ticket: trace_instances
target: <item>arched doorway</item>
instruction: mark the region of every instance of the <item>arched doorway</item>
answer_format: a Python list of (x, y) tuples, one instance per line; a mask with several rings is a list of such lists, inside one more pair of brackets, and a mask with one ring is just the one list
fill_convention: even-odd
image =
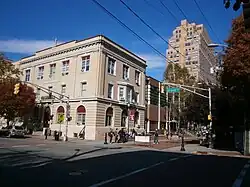
[(134, 127), (141, 125), (139, 123), (139, 113), (137, 110), (134, 115)]
[(76, 117), (77, 121), (76, 119), (78, 125), (85, 125), (86, 114), (86, 110), (84, 106), (82, 105), (80, 105), (77, 109), (77, 117), (76, 115), (77, 119)]
[(106, 115), (105, 126), (111, 126), (112, 125), (113, 117), (113, 109), (114, 108), (110, 107), (106, 110)]
[(44, 109), (43, 122), (43, 126), (44, 128), (48, 128), (49, 127), (49, 123), (50, 119), (51, 111), (49, 106), (46, 106)]
[(65, 111), (63, 106), (59, 106), (57, 109), (57, 123), (61, 124), (64, 120), (65, 116)]
[(121, 116), (121, 127), (126, 127), (127, 122), (128, 114), (127, 110), (123, 110)]

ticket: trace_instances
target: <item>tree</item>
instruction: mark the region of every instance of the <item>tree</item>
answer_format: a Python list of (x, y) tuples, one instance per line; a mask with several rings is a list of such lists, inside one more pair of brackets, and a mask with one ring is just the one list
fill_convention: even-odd
[(20, 92), (16, 95), (13, 93), (14, 89), (14, 85), (18, 82), (11, 80), (13, 81), (7, 81), (3, 83), (0, 84), (0, 116), (4, 117), (8, 122), (15, 119), (17, 117), (22, 117), (30, 112), (34, 108), (35, 104), (35, 100), (36, 96), (33, 88), (25, 84), (21, 84), (20, 88)]
[(5, 59), (4, 55), (0, 53), (0, 83), (1, 83), (5, 81), (11, 80), (13, 79), (18, 80), (20, 75), (21, 75), (21, 73), (19, 69), (15, 68), (15, 67), (9, 60)]
[(250, 107), (249, 109), (250, 99), (250, 33), (245, 31), (244, 24), (244, 19), (242, 15), (232, 21), (232, 30), (230, 35), (227, 41), (228, 47), (224, 59), (223, 70), (221, 74), (221, 83), (232, 96), (232, 102), (239, 107), (238, 110), (241, 110), (241, 113), (245, 113), (234, 117), (238, 118), (238, 123), (243, 123), (248, 119), (250, 119), (249, 113)]
[[(187, 85), (191, 86), (192, 85), (195, 83), (195, 78), (189, 74), (188, 69), (185, 67), (181, 67), (179, 64), (169, 63), (164, 73), (164, 79), (166, 82), (178, 84)], [(169, 98), (168, 103), (170, 104), (171, 102), (171, 107), (170, 116), (172, 112), (173, 119), (176, 119), (177, 116), (184, 116), (183, 113), (179, 113), (178, 107), (179, 103), (178, 102), (174, 102), (172, 103), (174, 97), (175, 101), (178, 101), (179, 94), (169, 94), (171, 93), (168, 94)], [(180, 107), (183, 109), (185, 105), (185, 103), (187, 99), (190, 94), (189, 92), (182, 90), (181, 89), (180, 96), (180, 101), (181, 99)], [(182, 121), (184, 120), (182, 119), (181, 119)]]
[(3, 54), (0, 54), (0, 117), (4, 117), (8, 122), (15, 119), (15, 117), (20, 117), (25, 115), (30, 112), (30, 111), (35, 105), (35, 94), (33, 88), (25, 84), (21, 84), (20, 89), (20, 91), (18, 95), (14, 95), (14, 85), (19, 82), (20, 82), (20, 77), (21, 73), (19, 69), (15, 68), (15, 66), (10, 61), (5, 58)]

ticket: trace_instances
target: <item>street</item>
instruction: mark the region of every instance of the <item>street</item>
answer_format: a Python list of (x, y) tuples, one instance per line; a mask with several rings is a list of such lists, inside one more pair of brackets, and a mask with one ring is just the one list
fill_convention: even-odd
[(65, 187), (82, 186), (168, 186), (174, 187), (181, 186), (223, 186), (223, 187), (235, 185), (236, 186), (249, 186), (250, 173), (248, 159), (242, 158), (218, 156), (207, 156), (166, 152), (147, 149), (127, 147), (108, 149), (85, 143), (56, 142), (33, 138), (21, 139), (16, 139), (0, 138), (0, 172), (1, 186), (54, 186), (52, 187), (61, 186)]

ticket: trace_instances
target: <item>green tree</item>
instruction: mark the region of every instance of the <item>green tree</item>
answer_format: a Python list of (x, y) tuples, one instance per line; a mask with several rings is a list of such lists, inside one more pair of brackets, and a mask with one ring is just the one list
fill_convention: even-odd
[[(164, 80), (167, 82), (172, 83), (185, 85), (192, 86), (195, 82), (195, 78), (189, 74), (188, 69), (185, 67), (181, 67), (179, 64), (169, 63), (164, 73)], [(179, 113), (178, 107), (179, 107), (178, 99), (179, 95), (180, 94), (172, 94), (170, 93), (168, 94), (169, 98), (168, 96), (169, 109), (171, 106), (171, 115), (174, 117), (172, 118), (178, 120), (178, 116), (184, 116), (180, 118), (182, 122), (185, 118), (183, 117), (185, 116), (183, 112)], [(181, 101), (180, 105), (181, 109), (183, 109), (185, 105), (185, 103), (187, 99), (191, 93), (184, 90), (181, 90), (180, 95), (180, 99)], [(174, 103), (173, 101), (173, 97), (175, 101)]]

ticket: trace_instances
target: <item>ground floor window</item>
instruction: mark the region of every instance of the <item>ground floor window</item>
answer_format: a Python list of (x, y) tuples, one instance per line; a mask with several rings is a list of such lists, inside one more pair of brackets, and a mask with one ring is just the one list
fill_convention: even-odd
[(81, 125), (85, 125), (86, 111), (85, 107), (82, 105), (78, 107), (77, 110), (77, 119), (76, 117), (77, 124)]
[(111, 126), (112, 125), (113, 117), (113, 108), (109, 107), (106, 112), (106, 117), (105, 126)]

